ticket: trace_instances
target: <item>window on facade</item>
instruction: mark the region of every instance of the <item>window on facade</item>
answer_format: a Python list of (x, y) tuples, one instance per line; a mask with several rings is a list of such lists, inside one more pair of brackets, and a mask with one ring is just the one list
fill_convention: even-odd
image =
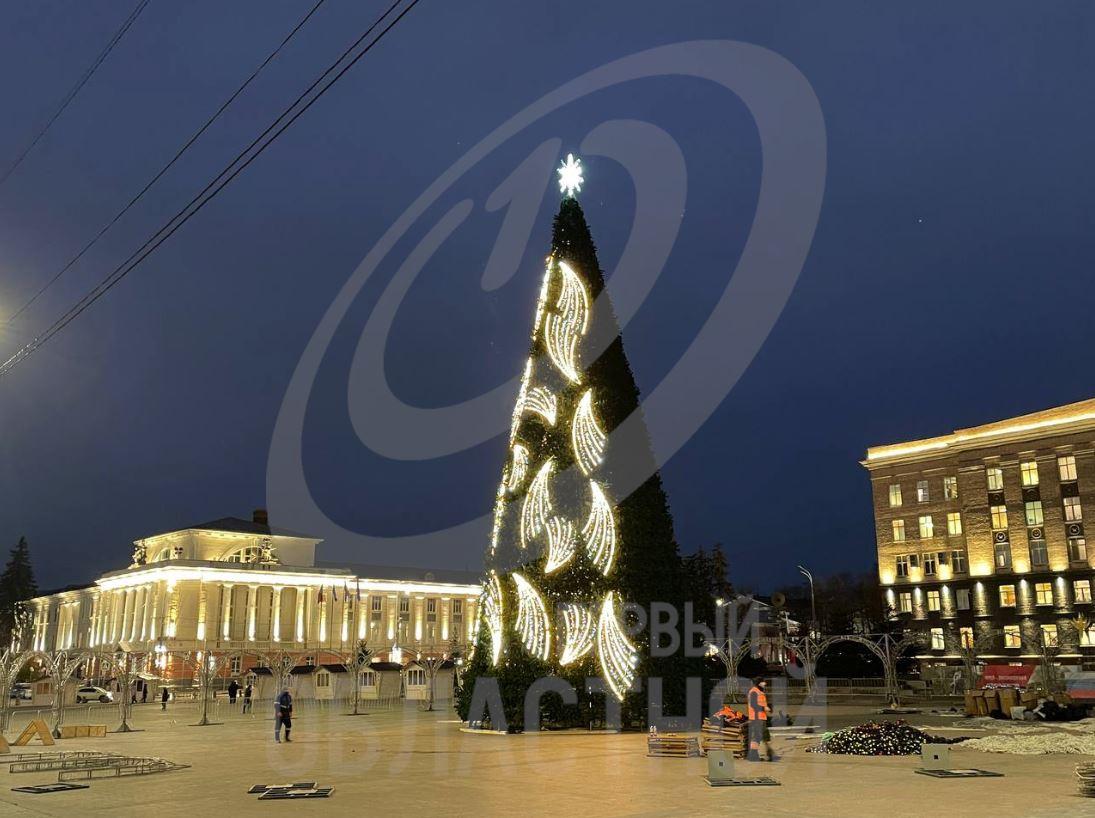
[(909, 577), (909, 559), (907, 555), (901, 555), (896, 557), (896, 575), (899, 577)]
[(1072, 538), (1068, 540), (1068, 553), (1070, 562), (1086, 562), (1088, 557), (1085, 538)]
[(326, 672), (320, 672), (316, 674), (316, 688), (325, 688), (330, 686), (330, 674)]
[(917, 481), (917, 499), (919, 503), (929, 502), (929, 489), (927, 480)]
[(899, 609), (901, 613), (912, 613), (912, 595), (908, 591), (903, 593), (899, 594)]
[(889, 501), (890, 507), (900, 507), (902, 504), (901, 484), (891, 484), (889, 487)]
[(1005, 625), (1003, 629), (1004, 637), (1004, 648), (1021, 648), (1021, 637), (1019, 625)]
[(1008, 525), (1007, 520), (1007, 511), (1006, 506), (1002, 505), (990, 506), (991, 522), (992, 530), (1006, 530)]
[(1077, 480), (1076, 459), (1072, 454), (1058, 457), (1058, 463), (1059, 477), (1060, 481), (1065, 482), (1073, 481)]
[(951, 558), (952, 572), (956, 574), (966, 573), (966, 559), (965, 552), (959, 549), (951, 551)]
[(1016, 603), (1015, 585), (1001, 585), (999, 588), (999, 598), (1001, 606), (1014, 607)]
[(372, 596), (370, 599), (370, 618), (372, 622), (379, 622), (382, 618), (382, 596)]
[(1065, 497), (1063, 500), (1064, 514), (1065, 520), (1069, 522), (1078, 522), (1082, 520), (1082, 510), (1079, 497)]
[(1048, 582), (1035, 584), (1036, 603), (1039, 605), (1053, 605), (1053, 599), (1052, 584)]
[(1010, 544), (1006, 542), (994, 543), (994, 560), (996, 569), (1009, 569), (1011, 565), (1011, 557)]
[(1073, 585), (1074, 603), (1089, 603), (1092, 601), (1091, 590), (1091, 584), (1090, 580), (1085, 579), (1081, 580), (1074, 580)]
[(941, 627), (930, 628), (931, 640), (931, 650), (943, 650), (945, 646), (943, 630)]
[(425, 671), (421, 669), (410, 669), (406, 671), (407, 686), (423, 686), (426, 684)]
[(1080, 644), (1083, 646), (1091, 646), (1095, 645), (1095, 624), (1091, 624), (1085, 631), (1080, 634)]
[(940, 610), (941, 606), (940, 592), (937, 590), (932, 590), (927, 592), (927, 600), (928, 610), (931, 611), (936, 612)]
[(951, 512), (947, 514), (947, 519), (948, 535), (954, 536), (962, 534), (962, 521), (960, 512)]
[(1027, 526), (1035, 526), (1042, 525), (1044, 521), (1042, 504), (1040, 500), (1028, 501), (1024, 503), (1026, 522)]
[(956, 608), (959, 610), (970, 610), (970, 593), (968, 589), (958, 589), (956, 592)]
[(454, 618), (462, 616), (463, 610), (463, 600), (459, 599), (454, 599), (452, 602), (452, 611)]
[(408, 615), (410, 610), (410, 599), (404, 596), (399, 599), (399, 612), (401, 616)]
[(1030, 540), (1029, 545), (1030, 558), (1032, 567), (1036, 567), (1043, 568), (1048, 566), (1048, 554), (1047, 545), (1045, 540)]
[(965, 649), (972, 649), (974, 646), (974, 633), (972, 627), (964, 626), (959, 628), (960, 642), (961, 647)]
[(987, 486), (989, 491), (1001, 491), (1003, 488), (1003, 472), (1001, 468), (997, 467), (990, 467), (986, 469), (987, 481)]
[(1021, 481), (1023, 486), (1028, 487), (1038, 485), (1039, 481), (1037, 462), (1033, 461), (1027, 461), (1020, 464)]
[(956, 476), (946, 476), (943, 478), (944, 498), (947, 500), (953, 500), (958, 499), (958, 488)]
[(930, 538), (934, 536), (933, 520), (931, 514), (927, 515), (921, 515), (919, 518), (919, 533), (921, 538)]
[(892, 521), (893, 542), (904, 542), (906, 538), (905, 533), (905, 520), (898, 519)]
[(248, 546), (233, 552), (224, 558), (224, 561), (235, 563), (249, 563), (258, 562), (260, 555), (260, 548), (256, 546)]
[(1055, 624), (1042, 624), (1040, 627), (1041, 631), (1042, 643), (1047, 647), (1057, 647), (1059, 644), (1059, 637), (1058, 626)]
[(426, 614), (427, 622), (436, 622), (437, 616), (437, 600), (432, 598), (426, 600)]
[(304, 658), (304, 665), (310, 667), (315, 666), (315, 656), (309, 655)]
[(230, 659), (230, 673), (233, 675), (237, 675), (241, 673), (242, 667), (242, 656), (232, 656)]
[(925, 576), (932, 576), (936, 574), (937, 563), (935, 554), (929, 553), (923, 556), (923, 570)]
[(376, 687), (376, 675), (374, 671), (368, 670), (360, 672), (360, 685), (363, 687)]

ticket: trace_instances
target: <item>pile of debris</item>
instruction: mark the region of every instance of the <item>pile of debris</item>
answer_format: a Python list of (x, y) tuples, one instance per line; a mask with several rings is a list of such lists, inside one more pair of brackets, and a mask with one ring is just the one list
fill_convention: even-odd
[(1095, 735), (1085, 732), (1066, 730), (1050, 730), (1035, 728), (1013, 729), (994, 735), (964, 741), (962, 746), (986, 752), (990, 752), (1023, 755), (1059, 754), (1074, 754), (1095, 755)]
[(850, 755), (883, 756), (903, 756), (920, 754), (922, 743), (951, 744), (965, 740), (961, 738), (952, 739), (934, 736), (911, 726), (902, 720), (877, 723), (872, 722), (834, 732), (824, 734), (820, 744), (807, 748), (809, 752)]

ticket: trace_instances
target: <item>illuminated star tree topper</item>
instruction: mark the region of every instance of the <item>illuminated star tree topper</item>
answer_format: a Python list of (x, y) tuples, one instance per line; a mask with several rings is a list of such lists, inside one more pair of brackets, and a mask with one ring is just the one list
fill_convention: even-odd
[(579, 192), (584, 181), (581, 160), (568, 153), (565, 161), (561, 162), (558, 169), (560, 190), (565, 197), (573, 197)]

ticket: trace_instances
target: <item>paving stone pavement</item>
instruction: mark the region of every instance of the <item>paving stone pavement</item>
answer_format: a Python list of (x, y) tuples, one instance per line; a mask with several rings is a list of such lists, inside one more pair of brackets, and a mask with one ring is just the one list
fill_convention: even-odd
[[(274, 744), (270, 714), (260, 707), (253, 716), (220, 711), (221, 725), (192, 727), (198, 716), (193, 705), (175, 705), (166, 714), (153, 707), (138, 708), (132, 721), (142, 732), (60, 741), (54, 749), (95, 750), (158, 756), (192, 765), (188, 770), (144, 777), (92, 781), (88, 790), (39, 795), (13, 793), (11, 787), (56, 780), (56, 773), (12, 774), (0, 765), (0, 816), (199, 816), (292, 813), (296, 816), (327, 814), (336, 808), (349, 814), (388, 813), (459, 816), (726, 816), (920, 816), (933, 813), (968, 816), (1095, 816), (1095, 800), (1075, 796), (1074, 765), (1091, 757), (1067, 756), (1020, 757), (953, 748), (953, 764), (1002, 771), (1004, 778), (940, 781), (915, 774), (917, 759), (840, 757), (806, 753), (801, 743), (776, 739), (783, 760), (771, 765), (738, 763), (746, 774), (770, 774), (783, 784), (775, 788), (709, 788), (704, 781), (705, 759), (646, 758), (644, 734), (553, 733), (522, 736), (472, 735), (462, 731), (452, 711), (421, 713), (414, 705), (355, 717), (334, 708), (327, 711), (302, 708), (295, 718), (292, 744)], [(263, 803), (246, 791), (252, 784), (313, 780), (336, 789), (330, 800)], [(870, 708), (833, 707), (833, 724), (857, 723), (869, 718)], [(946, 719), (910, 716), (913, 724), (942, 723)]]

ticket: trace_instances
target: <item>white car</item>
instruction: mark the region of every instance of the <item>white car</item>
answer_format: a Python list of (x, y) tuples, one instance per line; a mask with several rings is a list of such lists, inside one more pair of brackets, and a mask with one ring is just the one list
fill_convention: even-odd
[(112, 702), (114, 698), (111, 692), (96, 686), (85, 686), (80, 688), (76, 691), (75, 700), (77, 704), (93, 701), (104, 703)]

